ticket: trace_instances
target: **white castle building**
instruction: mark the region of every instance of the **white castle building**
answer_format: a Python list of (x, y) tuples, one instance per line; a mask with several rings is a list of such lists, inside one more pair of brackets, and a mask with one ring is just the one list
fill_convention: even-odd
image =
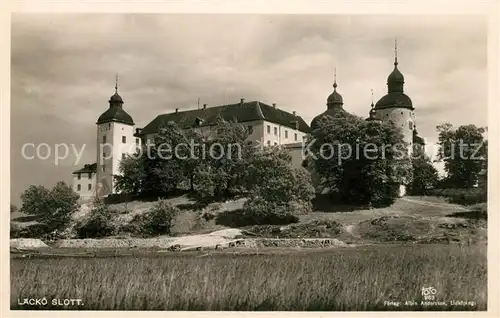
[[(81, 169), (73, 172), (73, 189), (83, 199), (88, 199), (95, 196), (105, 196), (116, 192), (115, 187), (114, 175), (118, 175), (120, 162), (127, 154), (132, 154), (143, 144), (150, 144), (161, 127), (172, 120), (182, 129), (192, 129), (209, 130), (215, 125), (218, 118), (230, 121), (235, 121), (247, 127), (250, 134), (246, 141), (256, 146), (260, 145), (267, 146), (302, 145), (303, 138), (308, 134), (310, 129), (306, 122), (294, 112), (290, 113), (280, 108), (275, 104), (269, 105), (259, 101), (246, 102), (242, 98), (239, 103), (209, 107), (205, 104), (201, 108), (183, 111), (177, 109), (173, 112), (159, 115), (143, 128), (136, 127), (132, 118), (123, 108), (123, 101), (115, 85), (115, 94), (109, 99), (109, 107), (98, 119), (96, 123), (97, 127), (96, 138), (97, 154), (96, 163), (86, 165)], [(301, 156), (294, 156), (294, 164), (300, 165), (302, 161)]]
[[(343, 98), (337, 91), (337, 82), (335, 77), (333, 86), (334, 90), (327, 98), (327, 110), (313, 119), (310, 127), (295, 111), (291, 113), (279, 108), (275, 104), (269, 105), (259, 101), (246, 102), (242, 98), (239, 103), (209, 107), (205, 104), (200, 108), (183, 111), (177, 109), (173, 112), (159, 115), (143, 128), (137, 128), (132, 118), (123, 108), (123, 101), (115, 85), (115, 94), (109, 99), (109, 107), (96, 121), (97, 129), (96, 138), (97, 154), (96, 163), (86, 165), (81, 169), (73, 172), (73, 189), (83, 199), (95, 196), (104, 196), (115, 193), (114, 175), (118, 175), (120, 162), (127, 154), (131, 154), (144, 143), (151, 143), (155, 135), (164, 124), (173, 121), (182, 129), (210, 129), (215, 125), (218, 118), (246, 125), (250, 134), (246, 142), (256, 145), (273, 146), (282, 146), (290, 151), (293, 165), (301, 165), (303, 161), (303, 139), (311, 130), (318, 129), (318, 122), (322, 117), (346, 111), (343, 106)], [(387, 78), (388, 92), (374, 105), (372, 100), (368, 120), (390, 121), (397, 127), (401, 128), (405, 141), (409, 146), (410, 155), (415, 146), (424, 146), (426, 142), (417, 134), (415, 109), (409, 96), (404, 93), (404, 75), (399, 71), (396, 53), (393, 70)], [(400, 196), (405, 195), (405, 185), (400, 186)]]

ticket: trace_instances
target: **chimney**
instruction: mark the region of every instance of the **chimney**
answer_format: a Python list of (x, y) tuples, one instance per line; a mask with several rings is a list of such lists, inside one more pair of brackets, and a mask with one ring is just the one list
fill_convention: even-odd
[(203, 109), (206, 109), (207, 105), (208, 104), (203, 104)]
[(175, 113), (178, 113), (178, 110), (180, 109), (176, 108), (175, 111)]
[(276, 103), (274, 103), (272, 104), (273, 108), (276, 108)]
[(242, 98), (241, 97), (240, 104), (243, 104), (245, 100), (246, 99)]
[(293, 116), (296, 116), (296, 111), (293, 111)]

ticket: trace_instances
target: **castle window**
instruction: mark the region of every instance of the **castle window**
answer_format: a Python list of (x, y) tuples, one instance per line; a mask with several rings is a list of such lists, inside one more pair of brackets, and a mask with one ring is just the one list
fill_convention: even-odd
[(81, 186), (79, 183), (77, 186), (77, 191), (81, 191)]
[(136, 145), (139, 145), (140, 143), (140, 139), (138, 138), (136, 138)]
[(89, 192), (92, 188), (92, 184), (88, 184), (88, 190)]
[(102, 170), (104, 173), (105, 169), (105, 165), (102, 165)]
[(252, 134), (253, 132), (253, 126), (252, 125), (248, 125), (247, 128), (249, 134)]
[(295, 141), (299, 140), (298, 139), (297, 133), (295, 133), (294, 138)]
[(278, 134), (278, 130), (277, 127), (274, 127), (274, 135), (277, 135)]
[(106, 143), (106, 135), (104, 135), (102, 139), (102, 143)]
[(126, 143), (126, 136), (122, 136), (122, 143)]
[(92, 173), (88, 173), (88, 179), (91, 179), (92, 175)]
[(126, 154), (122, 154), (122, 160), (126, 158)]
[(401, 115), (403, 115), (403, 112), (401, 112)]
[(270, 125), (267, 125), (267, 133), (270, 134), (271, 133), (271, 129)]
[(110, 122), (109, 124), (108, 122), (108, 128), (112, 127), (111, 126)]
[(81, 179), (81, 175), (79, 172), (77, 175), (77, 179), (80, 180)]
[(285, 130), (285, 138), (288, 138), (288, 132), (289, 131)]
[(414, 129), (413, 124), (414, 123), (410, 121), (409, 124), (409, 129), (412, 130)]

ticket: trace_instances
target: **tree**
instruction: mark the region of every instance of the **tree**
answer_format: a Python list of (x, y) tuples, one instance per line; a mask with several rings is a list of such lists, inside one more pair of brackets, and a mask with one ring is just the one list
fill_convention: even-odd
[(389, 122), (366, 121), (356, 116), (346, 113), (339, 113), (333, 116), (325, 116), (318, 122), (319, 128), (312, 133), (308, 142), (310, 153), (310, 164), (318, 178), (321, 185), (329, 189), (331, 197), (347, 203), (383, 205), (391, 204), (398, 195), (399, 185), (410, 183), (412, 178), (411, 162), (408, 156), (408, 145), (404, 142), (401, 130)]
[(23, 213), (36, 216), (38, 221), (46, 226), (51, 230), (58, 230), (64, 228), (69, 222), (73, 213), (79, 208), (78, 200), (79, 196), (63, 181), (59, 182), (50, 190), (42, 186), (36, 186), (32, 185), (21, 194), (22, 206), (20, 210)]
[(408, 193), (414, 195), (422, 195), (426, 194), (428, 189), (433, 188), (437, 185), (439, 179), (437, 170), (432, 164), (430, 160), (427, 156), (420, 156), (416, 158), (413, 158), (412, 162), (413, 170), (413, 178), (412, 182), (409, 186)]
[(100, 238), (108, 236), (113, 235), (116, 229), (112, 222), (113, 218), (113, 213), (105, 203), (101, 200), (96, 198), (93, 203), (93, 206), (88, 216), (83, 220), (78, 223), (75, 227), (77, 233), (79, 238)]
[(241, 188), (245, 172), (249, 157), (254, 150), (247, 142), (248, 132), (244, 126), (235, 122), (228, 122), (219, 117), (216, 124), (212, 129), (212, 133), (204, 139), (203, 143), (204, 153), (203, 161), (198, 165), (195, 175), (195, 192), (201, 197), (222, 197), (227, 196)]
[(115, 187), (117, 191), (131, 194), (132, 195), (137, 195), (141, 193), (143, 189), (143, 187), (147, 180), (148, 175), (146, 169), (146, 162), (144, 162), (148, 159), (144, 156), (138, 156), (138, 154), (132, 156), (128, 156), (120, 161), (119, 174), (114, 176), (115, 180)]
[(157, 194), (164, 194), (176, 189), (179, 183), (187, 179), (186, 174), (185, 161), (189, 159), (190, 154), (189, 143), (184, 131), (179, 128), (174, 122), (169, 122), (160, 128), (151, 145), (144, 145), (139, 152), (122, 160), (120, 164), (120, 174), (115, 176), (117, 190), (132, 194), (150, 195)]
[(153, 150), (154, 155), (150, 160), (152, 171), (157, 188), (164, 194), (176, 189), (181, 182), (188, 180), (185, 171), (186, 161), (192, 156), (190, 150), (192, 146), (189, 141), (184, 131), (177, 126), (174, 122), (168, 122), (160, 129), (154, 141), (155, 146)]
[(312, 185), (311, 176), (309, 172), (302, 167), (293, 167), (291, 163), (291, 157), (285, 150), (278, 148), (269, 148), (254, 153), (249, 162), (245, 177), (245, 184), (249, 192), (249, 199), (244, 206), (244, 216), (250, 223), (257, 224), (272, 224), (289, 223), (295, 220), (299, 214), (304, 214), (310, 212), (312, 208), (311, 200), (314, 198), (314, 189)]
[(477, 182), (478, 178), (478, 174), (484, 166), (487, 160), (487, 141), (484, 137), (485, 130), (487, 129), (473, 125), (465, 125), (461, 126), (456, 129), (449, 123), (436, 126), (439, 134), (438, 142), (439, 148), (438, 161), (444, 162), (445, 170), (447, 174), (447, 182), (457, 188), (472, 188)]

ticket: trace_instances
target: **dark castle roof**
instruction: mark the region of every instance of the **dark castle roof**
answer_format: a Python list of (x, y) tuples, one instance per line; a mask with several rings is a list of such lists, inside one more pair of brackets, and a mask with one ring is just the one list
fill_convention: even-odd
[[(285, 111), (258, 101), (242, 102), (235, 104), (224, 105), (191, 110), (174, 112), (160, 115), (143, 128), (139, 135), (144, 135), (157, 133), (160, 127), (171, 121), (175, 122), (180, 128), (185, 129), (197, 126), (202, 127), (215, 125), (218, 118), (221, 118), (227, 121), (235, 121), (239, 123), (260, 120), (264, 120), (294, 129), (296, 128), (296, 122), (298, 122), (298, 130), (308, 133), (310, 129), (306, 122), (299, 116), (294, 115)], [(197, 125), (198, 121), (201, 124)]]
[(411, 99), (404, 92), (404, 77), (397, 67), (398, 63), (396, 58), (393, 66), (395, 67), (387, 79), (388, 93), (379, 100), (375, 105), (375, 109), (396, 108), (406, 108), (414, 110)]
[(92, 163), (94, 164), (85, 164), (83, 168), (73, 172), (73, 174), (86, 173), (96, 173), (97, 171), (97, 163)]
[(335, 90), (338, 86), (336, 80), (335, 80), (333, 85), (334, 91), (328, 96), (327, 101), (327, 110), (313, 118), (311, 122), (311, 129), (314, 130), (318, 128), (319, 121), (326, 116), (330, 116), (334, 117), (341, 116), (349, 114), (348, 112), (344, 110), (343, 105), (343, 97)]
[(110, 106), (97, 120), (96, 124), (101, 124), (111, 122), (117, 122), (130, 125), (134, 125), (132, 117), (123, 109), (122, 104), (123, 106), (123, 101), (120, 95), (116, 92), (112, 97), (111, 95), (109, 102)]
[(311, 122), (311, 130), (315, 130), (315, 129), (319, 128), (319, 123), (322, 118), (328, 116), (334, 117), (350, 115), (350, 113), (349, 113), (341, 107), (333, 107), (328, 109), (322, 113), (313, 118)]

